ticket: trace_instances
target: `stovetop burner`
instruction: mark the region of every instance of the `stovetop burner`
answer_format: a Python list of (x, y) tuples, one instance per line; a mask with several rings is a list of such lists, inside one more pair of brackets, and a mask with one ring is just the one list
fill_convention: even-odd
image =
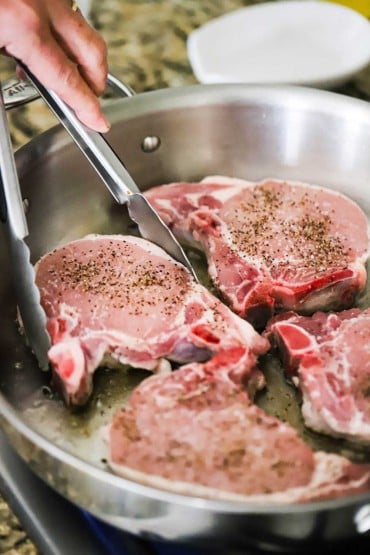
[[(30, 470), (9, 445), (4, 435), (0, 431), (0, 490), (11, 506), (26, 530), (43, 555), (225, 555), (225, 550), (199, 548), (192, 546), (146, 541), (122, 532), (100, 521), (88, 513), (81, 510), (55, 492), (36, 476)], [(318, 555), (322, 553), (334, 555), (370, 555), (370, 538), (361, 538), (350, 542), (342, 542), (338, 545), (321, 544), (305, 553)], [(272, 555), (272, 553), (251, 548), (245, 548), (242, 553), (227, 549), (227, 555)], [(303, 555), (304, 551), (290, 552), (291, 555)]]

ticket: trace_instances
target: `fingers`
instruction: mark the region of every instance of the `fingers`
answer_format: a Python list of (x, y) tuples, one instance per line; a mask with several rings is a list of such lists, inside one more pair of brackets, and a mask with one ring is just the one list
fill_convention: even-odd
[(78, 66), (80, 73), (88, 84), (97, 95), (101, 95), (105, 88), (108, 70), (107, 55), (107, 50), (105, 42), (101, 36), (88, 24), (79, 11), (73, 12), (70, 8), (58, 2), (50, 15), (53, 32), (57, 39), (69, 56)]
[(59, 45), (49, 32), (45, 31), (40, 35), (35, 37), (31, 40), (25, 38), (22, 44), (9, 45), (8, 50), (16, 57), (22, 60), (29, 69), (44, 85), (57, 93), (75, 112), (78, 118), (86, 125), (97, 131), (106, 132), (109, 128), (109, 123), (102, 113), (98, 99), (81, 76), (76, 65), (68, 58)]
[[(96, 39), (96, 32), (91, 29), (80, 14), (71, 10), (68, 0), (0, 0), (1, 13), (0, 22), (0, 47), (3, 46), (9, 54), (21, 60), (44, 85), (54, 91), (71, 107), (82, 122), (93, 129), (105, 133), (109, 128), (109, 123), (102, 113), (96, 94), (100, 94), (104, 88), (107, 71), (105, 46), (101, 39)], [(53, 18), (62, 10), (65, 26), (72, 25), (73, 32), (68, 31), (62, 35), (55, 31), (55, 22), (50, 18), (49, 9), (53, 12)], [(81, 54), (80, 50), (89, 50), (89, 40), (93, 42), (92, 55)], [(93, 67), (99, 59), (99, 68)], [(82, 38), (76, 38), (81, 32)], [(57, 42), (61, 36), (61, 45)], [(16, 27), (17, 33), (12, 32)]]

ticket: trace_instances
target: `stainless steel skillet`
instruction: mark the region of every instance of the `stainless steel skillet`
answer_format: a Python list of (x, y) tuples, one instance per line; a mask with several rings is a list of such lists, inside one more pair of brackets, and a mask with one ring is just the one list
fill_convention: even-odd
[[(15, 304), (8, 272), (3, 272), (0, 281), (2, 309), (0, 313), (0, 407), (2, 424), (12, 443), (34, 470), (61, 493), (106, 521), (142, 536), (174, 540), (201, 541), (243, 548), (250, 543), (281, 548), (307, 547), (318, 541), (339, 540), (370, 532), (370, 494), (326, 502), (293, 506), (254, 505), (216, 501), (183, 496), (148, 487), (114, 476), (106, 469), (100, 429), (115, 408), (125, 401), (132, 387), (146, 374), (135, 371), (125, 373), (101, 371), (97, 377), (96, 392), (90, 405), (81, 414), (71, 414), (47, 389), (48, 377), (40, 373), (15, 326)], [(154, 92), (115, 102), (105, 108), (113, 126), (109, 139), (140, 186), (145, 187), (175, 180), (194, 180), (209, 174), (222, 174), (257, 179), (269, 176), (303, 180), (335, 188), (351, 196), (370, 216), (370, 107), (365, 103), (325, 92), (298, 88), (232, 86), (203, 86)], [(33, 140), (17, 153), (17, 165), (24, 197), (29, 201), (30, 244), (35, 259), (57, 245), (91, 232), (109, 233), (126, 232), (128, 220), (122, 208), (115, 205), (65, 133), (57, 127)], [(349, 449), (348, 445), (309, 437), (317, 445), (336, 450)], [(0, 265), (6, 269), (7, 260), (4, 241), (0, 240)], [(273, 364), (267, 369), (276, 383), (278, 372)], [(368, 297), (361, 300), (364, 306), (370, 304)], [(367, 453), (351, 453), (361, 459)], [(296, 420), (298, 408), (291, 418)]]

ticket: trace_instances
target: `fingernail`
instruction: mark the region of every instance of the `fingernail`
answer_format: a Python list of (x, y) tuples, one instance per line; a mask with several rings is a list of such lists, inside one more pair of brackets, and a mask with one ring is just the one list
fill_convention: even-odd
[(109, 131), (111, 127), (111, 125), (110, 123), (105, 116), (101, 116), (97, 124), (94, 125), (94, 129), (98, 131), (98, 132), (105, 133)]
[(102, 132), (106, 132), (110, 130), (111, 126), (111, 125), (108, 119), (104, 116), (103, 116), (102, 121), (103, 119), (105, 126), (105, 128), (106, 129), (102, 130)]
[(102, 114), (86, 114), (80, 115), (76, 113), (80, 120), (88, 127), (98, 132), (105, 133), (110, 130), (111, 125), (107, 118)]

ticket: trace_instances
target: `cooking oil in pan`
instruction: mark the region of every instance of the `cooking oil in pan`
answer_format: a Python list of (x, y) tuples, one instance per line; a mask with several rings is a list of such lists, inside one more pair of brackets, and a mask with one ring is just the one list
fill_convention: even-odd
[(266, 386), (262, 391), (258, 393), (255, 400), (257, 405), (263, 409), (268, 413), (293, 426), (304, 440), (312, 449), (336, 453), (345, 456), (358, 463), (370, 461), (370, 454), (369, 449), (359, 444), (354, 444), (342, 439), (335, 438), (314, 432), (305, 427), (301, 411), (301, 396), (294, 384), (288, 382), (284, 375), (284, 371), (277, 357), (270, 354), (268, 354), (261, 358), (260, 367), (266, 379)]
[(50, 441), (67, 451), (97, 466), (106, 467), (106, 458), (105, 431), (114, 413), (120, 408), (125, 405), (133, 389), (144, 379), (150, 375), (148, 371), (126, 367), (116, 370), (101, 368), (96, 371), (94, 378), (94, 390), (88, 403), (83, 407), (72, 408), (67, 406), (55, 391), (42, 387), (34, 395), (24, 413), (25, 420), (37, 431), (45, 436), (45, 422), (48, 422), (47, 437)]

